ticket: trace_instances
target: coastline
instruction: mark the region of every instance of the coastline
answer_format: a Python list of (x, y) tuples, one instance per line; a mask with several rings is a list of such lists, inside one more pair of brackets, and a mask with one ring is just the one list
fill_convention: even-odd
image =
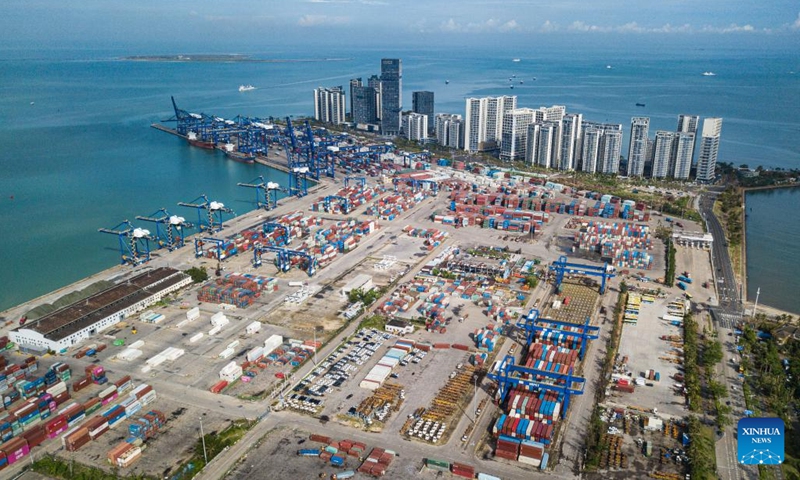
[[(745, 309), (751, 309), (755, 306), (755, 302), (748, 301), (747, 269), (747, 220), (746, 213), (747, 209), (746, 202), (746, 197), (748, 192), (755, 191), (800, 187), (800, 183), (796, 182), (795, 183), (754, 187), (741, 188), (742, 212), (742, 222), (744, 229), (742, 236), (741, 249), (740, 256), (741, 260), (741, 273), (740, 271), (742, 286), (742, 304)], [(784, 310), (771, 306), (767, 303), (760, 303), (757, 308), (762, 308), (767, 311), (768, 316), (785, 314), (795, 316), (800, 315), (800, 311), (796, 312)]]

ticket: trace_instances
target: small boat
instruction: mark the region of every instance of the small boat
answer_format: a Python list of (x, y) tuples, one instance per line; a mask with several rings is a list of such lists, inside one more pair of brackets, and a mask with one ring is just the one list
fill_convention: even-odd
[(516, 63), (520, 62), (522, 60), (519, 58), (514, 58), (512, 61)]
[(516, 75), (514, 74), (512, 74), (512, 78), (516, 78)]
[(611, 69), (614, 68), (610, 65), (606, 65), (606, 69)]
[(510, 84), (510, 89), (513, 89), (514, 87), (513, 83), (511, 86)]
[(639, 107), (644, 107), (647, 106), (643, 103), (636, 103), (636, 106)]
[(716, 76), (715, 72), (707, 71), (702, 73), (703, 76)]
[(533, 77), (532, 80), (535, 81), (537, 80), (537, 77)]
[(524, 84), (524, 81), (522, 80), (519, 81), (520, 84)]
[(448, 84), (451, 82), (449, 80), (445, 80), (445, 83)]
[(255, 90), (257, 88), (252, 85), (248, 85), (250, 84), (246, 85), (240, 85), (239, 88), (239, 92), (243, 92)]
[(198, 136), (196, 132), (191, 132), (191, 131), (187, 133), (187, 140), (190, 145), (206, 149), (215, 149), (215, 143), (212, 141), (208, 141), (204, 140)]

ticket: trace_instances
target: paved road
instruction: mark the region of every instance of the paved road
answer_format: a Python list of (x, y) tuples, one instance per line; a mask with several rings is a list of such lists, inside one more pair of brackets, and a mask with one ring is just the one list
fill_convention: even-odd
[(714, 238), (712, 249), (712, 264), (714, 277), (719, 295), (718, 302), (720, 309), (732, 313), (741, 311), (741, 292), (732, 266), (727, 247), (727, 242), (724, 231), (717, 217), (713, 212), (713, 206), (718, 193), (712, 192), (701, 195), (700, 204), (700, 211), (706, 221), (709, 232)]

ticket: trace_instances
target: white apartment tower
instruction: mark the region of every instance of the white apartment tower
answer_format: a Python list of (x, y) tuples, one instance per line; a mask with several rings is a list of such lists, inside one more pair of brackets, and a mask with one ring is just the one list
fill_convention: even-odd
[(581, 135), (582, 114), (568, 114), (563, 117), (561, 124), (559, 166), (560, 170), (573, 170), (577, 168), (577, 153), (580, 145)]
[(602, 166), (601, 173), (608, 174), (618, 174), (619, 170), (619, 164), (622, 142), (622, 135), (621, 124), (619, 130), (605, 130), (602, 139)]
[(500, 156), (501, 160), (510, 161), (527, 158), (525, 154), (527, 145), (528, 126), (534, 123), (536, 116), (536, 111), (529, 108), (520, 108), (508, 111), (503, 116), (501, 142), (501, 152)]
[(680, 133), (692, 133), (694, 138), (692, 146), (691, 164), (694, 164), (694, 153), (698, 131), (700, 117), (695, 115), (689, 115), (683, 114), (679, 116), (676, 131)]
[(328, 88), (320, 87), (314, 90), (314, 97), (315, 119), (321, 122), (335, 124), (344, 124), (346, 120), (345, 117), (345, 110), (346, 106), (345, 99), (345, 93), (342, 86)]
[(558, 123), (552, 122), (546, 122), (540, 125), (538, 134), (537, 149), (535, 153), (535, 163), (540, 166), (547, 168), (554, 168), (556, 165), (556, 147), (559, 128)]
[(463, 148), (463, 120), (460, 114), (437, 114), (435, 117), (435, 133), (438, 143), (444, 147), (459, 149)]
[(422, 141), (427, 139), (428, 125), (428, 116), (424, 114), (411, 112), (404, 115), (403, 118), (403, 131), (407, 139), (415, 141)]
[(676, 132), (664, 131), (660, 130), (656, 132), (655, 139), (653, 161), (651, 178), (665, 178), (671, 175), (670, 166), (674, 158), (673, 154), (674, 146), (677, 136)]
[(695, 133), (687, 132), (677, 132), (676, 137), (672, 160), (670, 167), (670, 173), (675, 179), (687, 180), (690, 174), (694, 152), (695, 142)]
[(647, 148), (649, 124), (649, 117), (633, 117), (631, 121), (631, 132), (627, 168), (627, 176), (632, 177), (639, 177), (643, 176), (645, 163), (647, 158)]
[(582, 162), (581, 171), (589, 173), (596, 173), (598, 165), (598, 158), (600, 158), (601, 144), (603, 133), (602, 129), (594, 126), (590, 126), (584, 130), (582, 145)]
[(503, 117), (506, 112), (516, 109), (517, 96), (503, 96), (499, 97), (466, 98), (466, 109), (464, 121), (464, 149), (472, 153), (484, 150), (494, 148), (501, 138), (503, 125)]
[(712, 182), (715, 178), (715, 170), (718, 154), (721, 130), (722, 122), (722, 118), (706, 118), (703, 122), (700, 152), (698, 160), (697, 173), (697, 180), (703, 182)]

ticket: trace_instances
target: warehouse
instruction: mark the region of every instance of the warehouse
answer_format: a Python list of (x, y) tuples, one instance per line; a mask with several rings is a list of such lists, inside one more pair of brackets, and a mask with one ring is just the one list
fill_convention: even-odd
[(406, 321), (397, 319), (393, 319), (386, 323), (385, 330), (390, 333), (397, 335), (402, 335), (409, 334), (413, 333), (414, 329), (413, 325)]
[(365, 274), (359, 274), (345, 285), (342, 289), (341, 292), (342, 297), (347, 298), (350, 293), (354, 290), (361, 290), (362, 292), (366, 292), (372, 290), (374, 286), (372, 280), (372, 276)]
[(707, 233), (705, 234), (697, 232), (682, 232), (680, 233), (674, 233), (672, 236), (674, 242), (678, 245), (705, 249), (710, 249), (713, 242), (713, 236)]
[(165, 267), (152, 270), (133, 277), (112, 287), (42, 317), (35, 322), (10, 332), (10, 339), (22, 347), (29, 347), (40, 350), (48, 349), (59, 352), (86, 339), (161, 300), (164, 296), (190, 284), (192, 278), (177, 270)]

